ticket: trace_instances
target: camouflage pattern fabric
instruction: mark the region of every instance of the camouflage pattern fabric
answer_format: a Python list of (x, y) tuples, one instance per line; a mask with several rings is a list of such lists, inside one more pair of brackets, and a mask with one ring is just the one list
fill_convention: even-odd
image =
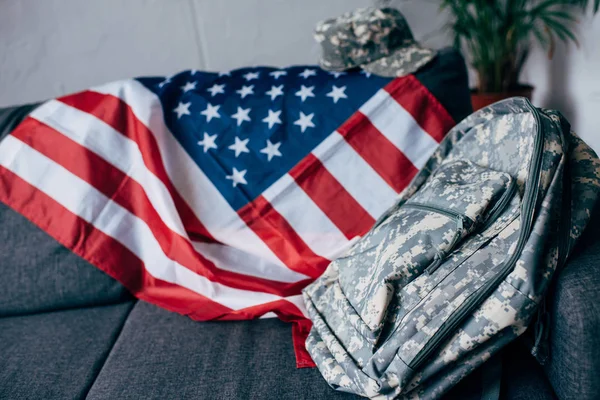
[(315, 32), (315, 39), (320, 43), (322, 50), (320, 64), (324, 69), (334, 71), (341, 71), (359, 66), (368, 72), (387, 77), (400, 77), (413, 73), (425, 65), (434, 58), (436, 54), (434, 50), (422, 47), (415, 41), (412, 33), (404, 17), (396, 8), (361, 8), (344, 14), (339, 17), (325, 20), (318, 23)]
[(600, 190), (600, 162), (594, 151), (572, 132), (567, 121), (558, 112), (534, 108), (525, 98), (511, 98), (476, 112), (455, 127), (409, 186), (400, 194), (398, 202), (378, 221), (373, 229), (353, 246), (344, 257), (332, 262), (324, 274), (302, 292), (313, 324), (306, 346), (323, 376), (333, 388), (373, 398), (436, 399), (507, 344), (523, 333), (534, 317), (557, 268), (565, 262), (568, 254), (586, 226)]

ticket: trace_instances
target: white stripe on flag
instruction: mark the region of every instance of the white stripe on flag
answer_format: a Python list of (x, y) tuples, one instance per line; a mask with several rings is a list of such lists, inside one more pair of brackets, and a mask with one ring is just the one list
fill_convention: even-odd
[(100, 231), (116, 240), (125, 246), (143, 262), (146, 270), (155, 278), (184, 287), (232, 309), (237, 310), (283, 299), (291, 302), (297, 306), (297, 296), (292, 296), (288, 299), (265, 293), (235, 289), (213, 282), (193, 272), (167, 257), (163, 252), (148, 226), (140, 219), (105, 196), (93, 187), (58, 164), (9, 134), (0, 144), (0, 164), (28, 183), (52, 198), (74, 214), (79, 216)]
[(128, 80), (113, 83), (90, 89), (96, 92), (115, 96), (126, 102), (131, 108), (136, 116), (154, 135), (159, 146), (162, 158), (171, 181), (177, 190), (212, 236), (220, 242), (267, 259), (272, 263), (287, 268), (284, 264), (262, 240), (248, 227), (209, 179), (202, 171), (168, 129), (164, 123), (162, 106), (157, 96), (135, 80)]
[(338, 132), (334, 131), (311, 152), (322, 162), (325, 167), (354, 199), (376, 220), (392, 205), (398, 195), (381, 177), (348, 143)]
[(286, 300), (293, 304), (308, 318), (308, 314), (306, 308), (303, 297), (302, 295), (297, 295), (295, 296), (291, 296), (286, 298)]
[(289, 174), (285, 174), (273, 184), (263, 192), (263, 196), (284, 219), (291, 225), (294, 230), (316, 255), (332, 260), (348, 248), (349, 241), (327, 216), (297, 184)]
[(384, 89), (380, 90), (359, 109), (371, 122), (377, 129), (381, 133), (389, 140), (419, 169), (423, 167), (438, 144), (427, 132), (422, 129), (412, 115), (393, 99)]
[(271, 263), (265, 259), (235, 248), (217, 243), (210, 243), (196, 242), (192, 241), (193, 248), (221, 269), (245, 275), (282, 282), (292, 283), (307, 279), (308, 277), (295, 271)]

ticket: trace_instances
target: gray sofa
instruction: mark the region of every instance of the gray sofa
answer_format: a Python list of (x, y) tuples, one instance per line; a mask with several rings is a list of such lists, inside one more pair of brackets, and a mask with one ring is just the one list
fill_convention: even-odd
[[(316, 369), (296, 369), (289, 325), (274, 319), (237, 322), (197, 322), (134, 299), (119, 283), (67, 250), (17, 213), (0, 203), (0, 399), (231, 399), (296, 399), (347, 398), (354, 397), (330, 389)], [(539, 366), (525, 348), (526, 337), (515, 342), (501, 354), (503, 364), (501, 397), (505, 399), (600, 399), (600, 225), (600, 211), (595, 216), (567, 266), (559, 274), (551, 294), (550, 358), (544, 367)], [(447, 398), (478, 399), (482, 389), (480, 372), (476, 371), (448, 394)], [(0, 110), (0, 140), (30, 111), (33, 105)]]

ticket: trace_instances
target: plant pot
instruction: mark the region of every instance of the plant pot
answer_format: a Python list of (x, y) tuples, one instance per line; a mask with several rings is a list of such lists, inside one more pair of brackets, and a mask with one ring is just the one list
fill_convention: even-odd
[(517, 88), (513, 90), (507, 92), (493, 93), (480, 93), (473, 89), (471, 91), (471, 99), (473, 110), (475, 111), (501, 100), (512, 97), (518, 96), (527, 98), (531, 100), (533, 90), (533, 86), (527, 85), (522, 85)]

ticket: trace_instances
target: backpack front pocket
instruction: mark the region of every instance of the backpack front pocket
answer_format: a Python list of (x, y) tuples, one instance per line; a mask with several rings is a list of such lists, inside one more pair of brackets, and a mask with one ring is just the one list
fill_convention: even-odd
[[(408, 201), (392, 213), (362, 239), (350, 252), (347, 257), (335, 261), (339, 269), (339, 285), (348, 301), (376, 338), (385, 322), (385, 316), (395, 292), (423, 273), (433, 273), (468, 235), (485, 226), (503, 209), (514, 193), (514, 183), (509, 174), (491, 170), (460, 160), (442, 166), (422, 188)], [(400, 299), (416, 303), (420, 299)]]

